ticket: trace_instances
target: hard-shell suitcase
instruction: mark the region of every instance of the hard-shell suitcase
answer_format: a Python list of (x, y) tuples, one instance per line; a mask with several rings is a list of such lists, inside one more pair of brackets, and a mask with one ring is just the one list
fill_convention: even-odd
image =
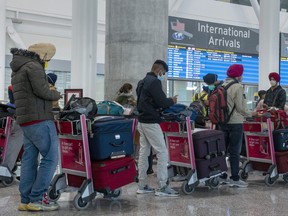
[(202, 158), (206, 158), (208, 159), (212, 157), (225, 155), (226, 148), (225, 143), (225, 141), (224, 132), (217, 130), (212, 130), (208, 129), (206, 130), (201, 130), (192, 134), (194, 150), (195, 158), (201, 159)]
[(93, 185), (95, 190), (101, 192), (107, 192), (112, 191), (128, 184), (136, 181), (137, 174), (136, 171), (136, 166), (135, 162), (133, 158), (129, 156), (127, 156), (123, 158), (114, 159), (110, 159), (102, 161), (92, 161), (91, 165), (92, 167)]
[(275, 151), (287, 151), (288, 149), (288, 129), (277, 129), (279, 130), (274, 130), (273, 133), (273, 139), (274, 143)]
[(90, 155), (92, 160), (102, 160), (110, 158), (115, 158), (133, 154), (133, 132), (132, 134), (133, 121), (132, 119), (116, 118), (112, 118), (105, 119), (105, 118), (98, 121), (95, 121), (92, 126), (92, 131), (93, 137), (90, 136), (88, 142), (89, 140)]
[(225, 156), (219, 156), (217, 157), (213, 157), (207, 160), (208, 159), (196, 159), (196, 165), (197, 175), (198, 179), (207, 178), (220, 173), (227, 171), (227, 166)]

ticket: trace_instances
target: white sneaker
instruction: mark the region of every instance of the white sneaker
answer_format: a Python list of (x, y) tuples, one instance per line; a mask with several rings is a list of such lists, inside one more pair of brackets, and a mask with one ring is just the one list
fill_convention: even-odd
[(138, 186), (137, 194), (141, 194), (154, 193), (155, 191), (156, 190), (148, 185), (143, 186), (145, 187)]
[(229, 186), (231, 187), (235, 186), (233, 187), (246, 188), (248, 187), (248, 183), (244, 182), (244, 181), (239, 179), (238, 181), (235, 181), (231, 179), (229, 181)]
[(173, 189), (169, 187), (167, 185), (157, 190), (155, 193), (156, 196), (162, 196), (175, 197), (179, 196), (179, 193)]

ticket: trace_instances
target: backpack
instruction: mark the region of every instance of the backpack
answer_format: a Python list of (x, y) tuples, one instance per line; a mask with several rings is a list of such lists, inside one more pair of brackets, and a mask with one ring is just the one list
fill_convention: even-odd
[(65, 108), (63, 112), (62, 112), (60, 116), (61, 120), (71, 120), (69, 121), (79, 120), (81, 114), (85, 114), (86, 118), (91, 119), (93, 119), (97, 112), (97, 106), (95, 100), (88, 97), (77, 98), (75, 97), (71, 97), (67, 104), (66, 103)]
[(204, 115), (206, 107), (205, 106), (203, 103), (203, 98), (209, 93), (203, 93), (200, 98), (198, 98), (199, 94), (196, 94), (196, 100), (191, 103), (189, 107), (194, 110), (197, 114), (195, 121), (196, 125), (205, 126), (205, 115)]
[(239, 82), (235, 80), (224, 86), (223, 85), (218, 87), (213, 91), (209, 97), (209, 118), (212, 124), (225, 124), (229, 121), (232, 114), (235, 108), (235, 104), (231, 112), (229, 112), (229, 108), (227, 102), (227, 89), (232, 85), (236, 83), (238, 83)]
[(161, 115), (161, 119), (165, 121), (176, 121), (180, 122), (185, 121), (186, 117), (189, 116), (191, 120), (195, 120), (197, 113), (192, 109), (183, 104), (175, 104), (165, 109), (160, 113)]
[(98, 108), (97, 115), (108, 115), (119, 116), (124, 115), (124, 107), (119, 104), (113, 101), (101, 101), (103, 102), (99, 102), (97, 105)]

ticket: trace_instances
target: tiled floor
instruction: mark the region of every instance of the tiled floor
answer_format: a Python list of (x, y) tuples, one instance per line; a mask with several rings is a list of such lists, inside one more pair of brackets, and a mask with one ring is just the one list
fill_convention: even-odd
[[(35, 216), (46, 215), (52, 216), (57, 215), (65, 216), (84, 215), (110, 215), (116, 216), (120, 215), (139, 216), (149, 216), (153, 215), (166, 216), (183, 216), (187, 215), (204, 216), (284, 216), (288, 216), (288, 185), (280, 177), (274, 186), (270, 187), (266, 186), (264, 182), (264, 178), (261, 172), (254, 171), (249, 174), (248, 182), (250, 186), (246, 189), (241, 189), (231, 188), (227, 186), (221, 186), (217, 189), (211, 189), (202, 185), (198, 186), (191, 195), (184, 195), (181, 189), (181, 182), (171, 182), (171, 186), (175, 189), (180, 192), (180, 196), (176, 198), (156, 197), (152, 194), (147, 195), (136, 195), (137, 184), (135, 183), (123, 187), (123, 192), (119, 200), (111, 200), (102, 198), (99, 194), (88, 209), (81, 211), (76, 210), (73, 205), (73, 199), (76, 193), (74, 192), (69, 192), (62, 193), (59, 200), (60, 210), (53, 212), (42, 212), (38, 213), (26, 212), (20, 212), (16, 210), (20, 200), (18, 189), (19, 182), (15, 181), (13, 185), (9, 187), (0, 186), (0, 215), (6, 216), (18, 215), (22, 216), (31, 215)], [(155, 174), (150, 176), (152, 186), (156, 186), (155, 179)]]

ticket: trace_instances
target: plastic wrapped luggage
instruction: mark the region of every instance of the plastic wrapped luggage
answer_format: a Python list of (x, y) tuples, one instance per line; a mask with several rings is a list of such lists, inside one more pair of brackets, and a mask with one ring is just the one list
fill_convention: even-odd
[(225, 155), (226, 148), (225, 141), (224, 133), (222, 132), (223, 131), (206, 129), (207, 130), (203, 130), (193, 133), (192, 135), (194, 148), (195, 158), (201, 159), (202, 158), (209, 157), (209, 158), (217, 156), (221, 156)]
[(133, 135), (132, 131), (133, 123), (133, 119), (126, 119), (122, 117), (116, 117), (110, 116), (112, 117), (103, 118), (96, 121), (92, 124), (92, 134), (94, 135), (89, 137), (89, 142), (90, 156), (92, 160), (102, 160), (110, 158), (115, 158), (133, 154)]
[(288, 149), (288, 129), (277, 129), (279, 130), (274, 130), (273, 133), (273, 138), (275, 151), (287, 151)]
[(92, 167), (93, 185), (95, 190), (101, 192), (107, 192), (112, 191), (128, 184), (136, 181), (137, 174), (136, 171), (136, 166), (135, 162), (133, 158), (129, 156), (126, 157), (112, 160), (110, 159), (102, 161), (92, 161), (91, 165)]

